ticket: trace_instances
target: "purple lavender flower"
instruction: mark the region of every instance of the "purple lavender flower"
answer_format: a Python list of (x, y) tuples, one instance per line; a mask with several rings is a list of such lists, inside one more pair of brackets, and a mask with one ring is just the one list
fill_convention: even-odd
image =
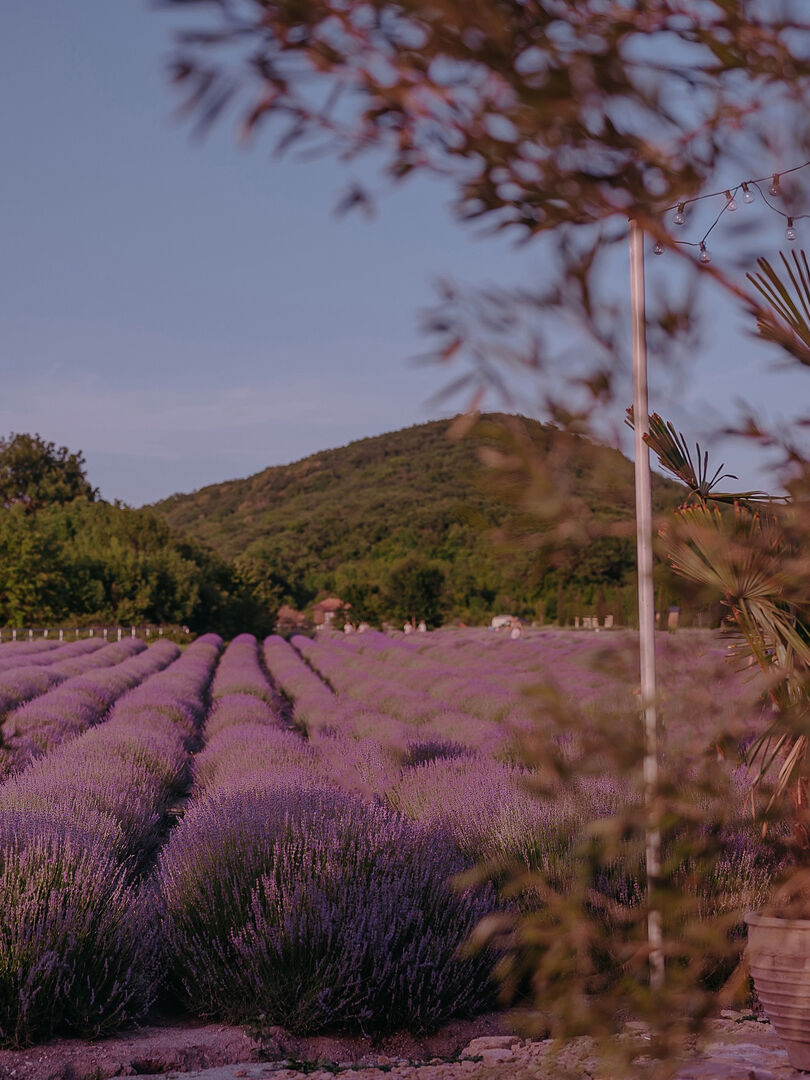
[(328, 715), (335, 702), (334, 695), (328, 685), (314, 673), (297, 652), (281, 636), (271, 635), (263, 642), (263, 655), (265, 664), (271, 676), (282, 692), (292, 704), (294, 722), (303, 732), (328, 722)]
[(368, 1029), (430, 1029), (449, 1017), (477, 1011), (491, 1002), (490, 957), (461, 958), (457, 949), (494, 902), (490, 890), (454, 892), (447, 880), (468, 865), (443, 833), (408, 824), (398, 815), (339, 792), (271, 785), (209, 795), (194, 804), (160, 856), (159, 878), (164, 904), (171, 983), (195, 1013), (244, 1023), (264, 1013), (265, 1021), (306, 1033), (337, 1024)]
[(0, 811), (0, 894), (3, 898), (2, 933), (0, 937), (0, 1046), (22, 1046), (60, 1034), (94, 1037), (142, 1016), (152, 1004), (159, 981), (158, 942), (155, 921), (136, 889), (126, 883), (123, 872), (107, 849), (104, 833), (66, 825), (38, 812), (5, 810)]
[(265, 701), (272, 706), (278, 708), (279, 702), (277, 696), (270, 686), (260, 663), (257, 642), (252, 634), (242, 634), (233, 639), (224, 654), (217, 670), (212, 688), (212, 697), (216, 699), (235, 694), (252, 695)]

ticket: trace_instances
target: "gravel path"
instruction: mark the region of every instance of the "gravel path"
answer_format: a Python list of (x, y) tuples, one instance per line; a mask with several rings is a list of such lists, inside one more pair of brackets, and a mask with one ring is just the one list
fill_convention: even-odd
[[(437, 1061), (413, 1064), (387, 1059), (378, 1063), (380, 1067), (312, 1069), (302, 1072), (284, 1062), (222, 1066), (186, 1074), (164, 1073), (158, 1080), (315, 1080), (385, 1080), (581, 1080), (592, 1080), (600, 1075), (587, 1039), (574, 1040), (558, 1055), (552, 1059), (550, 1043), (540, 1041), (524, 1041), (508, 1035), (473, 1039), (455, 1062)], [(717, 1022), (700, 1053), (685, 1062), (677, 1074), (678, 1080), (785, 1080), (804, 1076), (788, 1066), (786, 1054), (768, 1025), (761, 1022)]]
[[(256, 1044), (239, 1028), (205, 1025), (147, 1029), (94, 1044), (67, 1040), (24, 1051), (0, 1051), (0, 1080), (102, 1080), (123, 1075), (138, 1080), (290, 1080), (430, 1080), (610, 1080), (597, 1068), (588, 1039), (573, 1040), (554, 1058), (548, 1041), (524, 1040), (512, 1035), (488, 1034), (466, 1039), (459, 1050), (459, 1038), (465, 1034), (461, 1024), (419, 1044), (403, 1035), (399, 1048), (392, 1042), (385, 1047), (387, 1053), (372, 1053), (362, 1040), (329, 1039), (293, 1040), (279, 1033), (268, 1040), (266, 1053), (278, 1060), (257, 1061)], [(678, 1080), (787, 1080), (804, 1076), (792, 1069), (770, 1024), (739, 1018), (714, 1021), (697, 1054), (685, 1060), (677, 1074)], [(432, 1051), (451, 1051), (444, 1057), (427, 1057)], [(287, 1057), (278, 1056), (281, 1042), (286, 1042)], [(497, 1027), (497, 1019), (490, 1018), (483, 1026)], [(419, 1062), (412, 1056), (418, 1047), (423, 1057)]]

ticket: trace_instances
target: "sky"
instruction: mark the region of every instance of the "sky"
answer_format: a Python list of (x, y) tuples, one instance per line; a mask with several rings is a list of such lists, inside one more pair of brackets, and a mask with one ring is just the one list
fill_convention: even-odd
[[(429, 345), (419, 332), (419, 313), (432, 303), (437, 278), (499, 284), (543, 278), (540, 252), (506, 238), (481, 239), (451, 219), (450, 190), (437, 181), (417, 180), (384, 197), (374, 218), (335, 214), (335, 206), (352, 179), (366, 180), (368, 165), (271, 160), (269, 145), (238, 146), (232, 125), (222, 124), (205, 140), (196, 139), (179, 119), (167, 75), (173, 21), (140, 0), (33, 1), (0, 6), (0, 341), (0, 433), (28, 431), (85, 453), (90, 479), (105, 497), (137, 505), (299, 459), (307, 454), (453, 412), (462, 401), (430, 405), (448, 373), (412, 362)], [(712, 312), (712, 333), (688, 380), (663, 380), (657, 407), (698, 435), (742, 397), (757, 403), (771, 419), (788, 416), (806, 396), (805, 376), (773, 373), (766, 353), (730, 306), (718, 303)], [(759, 463), (743, 452), (741, 476), (761, 482)], [(650, 287), (668, 270), (655, 260)], [(775, 252), (784, 227), (771, 228)]]

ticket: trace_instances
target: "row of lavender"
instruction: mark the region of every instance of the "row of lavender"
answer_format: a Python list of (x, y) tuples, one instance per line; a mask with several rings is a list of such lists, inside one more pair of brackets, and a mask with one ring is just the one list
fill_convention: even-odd
[(48, 692), (29, 701), (9, 714), (2, 728), (4, 750), (9, 768), (17, 771), (63, 741), (72, 738), (101, 720), (120, 696), (172, 662), (179, 654), (179, 648), (166, 640), (148, 649), (131, 640), (129, 642), (105, 646), (85, 661), (78, 673), (66, 678)]
[[(168, 804), (187, 779), (190, 750), (198, 736), (209, 685), (221, 647), (221, 639), (210, 634), (191, 645), (180, 658), (176, 647), (164, 642), (120, 665), (119, 680), (98, 679), (96, 702), (105, 715), (81, 713), (80, 725), (104, 720), (77, 735), (77, 714), (65, 713), (63, 737), (28, 768), (0, 786), (0, 894), (3, 898), (3, 933), (0, 937), (0, 1043), (20, 1046), (57, 1033), (100, 1034), (146, 1013), (161, 987), (163, 934), (155, 912), (153, 887), (141, 874), (159, 840)], [(151, 679), (143, 666), (139, 679), (132, 665), (151, 656)], [(46, 709), (45, 726), (53, 732), (53, 713)], [(118, 701), (109, 709), (110, 695), (118, 691)]]
[[(205, 747), (196, 760), (192, 798), (184, 819), (160, 855), (158, 881), (165, 917), (170, 986), (194, 1014), (244, 1022), (261, 1013), (267, 1021), (301, 1032), (337, 1025), (371, 1028), (433, 1026), (446, 1017), (478, 1009), (490, 996), (488, 958), (461, 959), (456, 951), (494, 901), (488, 890), (452, 891), (448, 880), (469, 865), (444, 831), (412, 824), (383, 805), (359, 797), (341, 784), (346, 746), (334, 736), (310, 740), (285, 725), (282, 703), (269, 683), (252, 639), (246, 636), (230, 645), (214, 684), (214, 706), (205, 728)], [(269, 640), (264, 651), (265, 664), (280, 678), (276, 643)], [(301, 662), (285, 643), (281, 654), (292, 664)], [(330, 714), (333, 697), (327, 692), (320, 703)], [(309, 673), (312, 696), (320, 694), (316, 678)]]
[(104, 654), (107, 663), (113, 663), (132, 653), (121, 650), (115, 653), (104, 650), (104, 642), (87, 639), (51, 651), (22, 656), (18, 659), (11, 657), (5, 658), (0, 673), (0, 720), (25, 702), (50, 690), (66, 679), (98, 665), (100, 654)]

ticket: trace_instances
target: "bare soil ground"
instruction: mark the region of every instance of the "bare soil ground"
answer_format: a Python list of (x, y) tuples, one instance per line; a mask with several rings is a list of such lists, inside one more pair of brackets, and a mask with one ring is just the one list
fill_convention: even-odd
[(0, 1080), (105, 1080), (109, 1077), (185, 1073), (221, 1066), (262, 1061), (316, 1062), (369, 1064), (422, 1061), (456, 1057), (475, 1037), (508, 1033), (503, 1016), (494, 1013), (468, 1021), (454, 1021), (431, 1036), (419, 1037), (403, 1032), (375, 1039), (358, 1035), (320, 1035), (301, 1039), (279, 1028), (268, 1028), (260, 1045), (241, 1028), (227, 1025), (160, 1022), (92, 1042), (78, 1039), (60, 1039), (24, 1050), (0, 1050)]
[[(166, 1080), (332, 1080), (336, 1076), (341, 1080), (563, 1080), (604, 1080), (588, 1039), (575, 1039), (554, 1057), (549, 1042), (526, 1040), (504, 1033), (504, 1016), (492, 1015), (450, 1024), (435, 1034), (421, 1039), (405, 1033), (378, 1039), (337, 1035), (297, 1038), (278, 1028), (269, 1029), (261, 1046), (240, 1028), (218, 1025), (160, 1023), (96, 1042), (65, 1039), (22, 1051), (0, 1051), (0, 1080), (100, 1080), (120, 1076)], [(677, 1071), (677, 1080), (798, 1080), (803, 1076), (788, 1065), (785, 1051), (768, 1023), (728, 1015), (713, 1022), (696, 1053), (684, 1059)]]

